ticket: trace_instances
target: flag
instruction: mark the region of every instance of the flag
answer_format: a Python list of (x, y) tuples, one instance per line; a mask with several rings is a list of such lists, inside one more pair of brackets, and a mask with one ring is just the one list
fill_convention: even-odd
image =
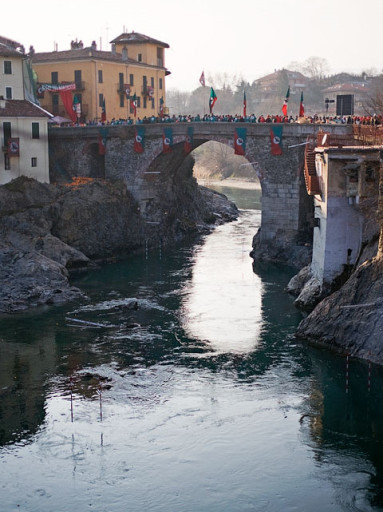
[(150, 98), (154, 98), (154, 87), (150, 86), (148, 86), (147, 89), (147, 94)]
[(76, 114), (76, 115), (78, 119), (81, 115), (81, 104), (79, 99), (77, 95), (74, 95), (73, 102), (73, 110)]
[(217, 101), (217, 97), (215, 93), (213, 88), (211, 87), (209, 102), (209, 105), (210, 113), (212, 113), (213, 108), (216, 101)]
[(204, 71), (202, 71), (199, 81), (201, 85), (205, 87), (206, 83), (205, 82), (205, 78)]
[(12, 156), (19, 157), (20, 155), (20, 142), (19, 138), (18, 138), (12, 137), (14, 138), (8, 138), (8, 142), (7, 147), (8, 150), (7, 153), (9, 157), (14, 157)]
[(235, 129), (234, 140), (234, 152), (236, 155), (240, 155), (244, 156), (245, 155), (246, 145), (246, 136), (247, 132), (246, 128), (237, 128)]
[(193, 149), (193, 147), (194, 127), (188, 125), (186, 138), (184, 144), (184, 149), (185, 153), (190, 153)]
[(288, 88), (284, 102), (282, 107), (282, 111), (285, 117), (286, 115), (287, 117), (287, 106), (290, 94), (290, 87), (288, 87)]
[(163, 97), (161, 97), (159, 103), (160, 107), (159, 105), (159, 111), (160, 117), (163, 117), (164, 113), (164, 102)]
[(101, 121), (102, 122), (106, 122), (106, 113), (105, 102), (105, 98), (103, 98), (102, 104)]
[(271, 143), (271, 153), (274, 155), (281, 155), (282, 153), (282, 136), (283, 126), (273, 126), (270, 131)]
[(246, 94), (244, 90), (243, 106), (243, 117), (246, 117), (247, 105)]
[(128, 84), (124, 84), (124, 87), (127, 98), (129, 98), (130, 94), (130, 85)]
[(172, 151), (173, 141), (173, 135), (172, 128), (165, 128), (163, 132), (163, 153), (169, 153)]
[(134, 150), (137, 153), (143, 153), (144, 151), (144, 142), (145, 128), (140, 126), (141, 127), (136, 127), (135, 131)]
[(130, 104), (131, 112), (133, 112), (134, 116), (135, 117), (136, 117), (137, 111), (137, 101), (136, 92), (130, 100)]
[(304, 109), (303, 96), (303, 92), (302, 90), (301, 95), (299, 111), (299, 117), (303, 117), (304, 115)]
[(99, 155), (105, 155), (106, 153), (106, 144), (107, 140), (108, 128), (104, 128), (99, 130), (99, 135), (98, 150)]

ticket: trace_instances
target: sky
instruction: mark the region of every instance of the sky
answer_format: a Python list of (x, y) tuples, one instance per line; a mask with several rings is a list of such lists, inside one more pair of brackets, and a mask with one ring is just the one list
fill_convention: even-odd
[(27, 51), (32, 44), (36, 52), (53, 51), (56, 44), (59, 51), (69, 49), (71, 40), (82, 40), (86, 47), (95, 39), (99, 49), (110, 50), (110, 41), (124, 32), (139, 32), (169, 44), (170, 48), (165, 51), (165, 64), (171, 73), (166, 82), (167, 89), (178, 89), (182, 91), (191, 91), (199, 87), (199, 79), (203, 70), (207, 78), (226, 73), (229, 77), (237, 76), (251, 83), (255, 80), (278, 69), (287, 68), (291, 62), (303, 63), (311, 57), (320, 57), (327, 61), (329, 75), (343, 71), (357, 73), (372, 69), (380, 73), (383, 69), (381, 31), (383, 16), (383, 0), (213, 0), (134, 0), (110, 0), (106, 2), (83, 0), (47, 3), (39, 5), (29, 0), (17, 0), (17, 11), (8, 16), (2, 16), (0, 22), (0, 35), (14, 40), (24, 45)]

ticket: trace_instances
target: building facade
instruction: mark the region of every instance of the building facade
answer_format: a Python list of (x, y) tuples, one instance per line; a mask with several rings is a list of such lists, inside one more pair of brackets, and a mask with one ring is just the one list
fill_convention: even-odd
[[(79, 122), (105, 121), (133, 119), (135, 114), (139, 118), (157, 116), (166, 105), (165, 78), (169, 73), (165, 66), (165, 49), (170, 48), (168, 44), (138, 33), (122, 33), (112, 41), (111, 51), (99, 51), (95, 42), (89, 47), (84, 47), (82, 42), (72, 41), (70, 50), (41, 53), (35, 53), (32, 57), (33, 68), (37, 75), (40, 106), (53, 114), (63, 116)], [(135, 97), (136, 113), (132, 104)]]
[(313, 239), (313, 253), (311, 267), (312, 275), (322, 284), (328, 284), (357, 262), (362, 247), (369, 228), (373, 229), (376, 221), (372, 212), (371, 218), (366, 218), (366, 212), (373, 211), (370, 203), (366, 203), (367, 207), (363, 209), (363, 203), (377, 198), (379, 181), (379, 171), (381, 163), (381, 146), (326, 146), (315, 148), (315, 165), (320, 191), (314, 196), (315, 216), (315, 223)]
[(49, 114), (28, 99), (30, 90), (32, 89), (29, 63), (22, 46), (14, 41), (0, 37), (0, 116), (2, 157), (0, 163), (0, 186), (22, 175), (34, 178), (42, 182), (49, 182), (48, 129)]

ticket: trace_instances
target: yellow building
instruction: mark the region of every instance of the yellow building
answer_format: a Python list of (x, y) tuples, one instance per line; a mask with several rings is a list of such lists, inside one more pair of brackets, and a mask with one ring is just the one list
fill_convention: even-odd
[(166, 105), (165, 86), (165, 76), (171, 73), (165, 68), (165, 50), (170, 45), (138, 33), (133, 32), (122, 34), (112, 41), (112, 51), (99, 51), (94, 41), (90, 47), (84, 47), (82, 42), (72, 41), (70, 50), (33, 54), (32, 59), (33, 70), (37, 73), (39, 100), (42, 107), (55, 115), (60, 115), (67, 118), (72, 116), (82, 122), (100, 121), (104, 109), (107, 121), (135, 118), (130, 99), (136, 95), (137, 110), (136, 115), (141, 118), (157, 116)]

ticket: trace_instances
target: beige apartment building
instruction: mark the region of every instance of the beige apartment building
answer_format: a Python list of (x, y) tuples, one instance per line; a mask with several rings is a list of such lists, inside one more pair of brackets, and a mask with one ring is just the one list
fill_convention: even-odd
[(104, 110), (106, 121), (134, 118), (134, 110), (131, 105), (134, 94), (136, 99), (136, 116), (141, 118), (145, 117), (157, 116), (166, 105), (165, 78), (169, 73), (165, 66), (165, 49), (170, 48), (168, 44), (138, 33), (133, 32), (122, 34), (111, 41), (111, 51), (99, 51), (95, 42), (85, 48), (82, 42), (72, 41), (70, 50), (41, 53), (35, 53), (32, 57), (33, 70), (37, 75), (38, 98), (42, 107), (52, 113), (81, 122), (100, 121)]
[(33, 102), (34, 96), (33, 92), (34, 88), (31, 69), (29, 60), (21, 44), (0, 35), (0, 126), (1, 148), (0, 171), (0, 186), (22, 175), (34, 178), (42, 182), (49, 182), (48, 129), (49, 114)]

